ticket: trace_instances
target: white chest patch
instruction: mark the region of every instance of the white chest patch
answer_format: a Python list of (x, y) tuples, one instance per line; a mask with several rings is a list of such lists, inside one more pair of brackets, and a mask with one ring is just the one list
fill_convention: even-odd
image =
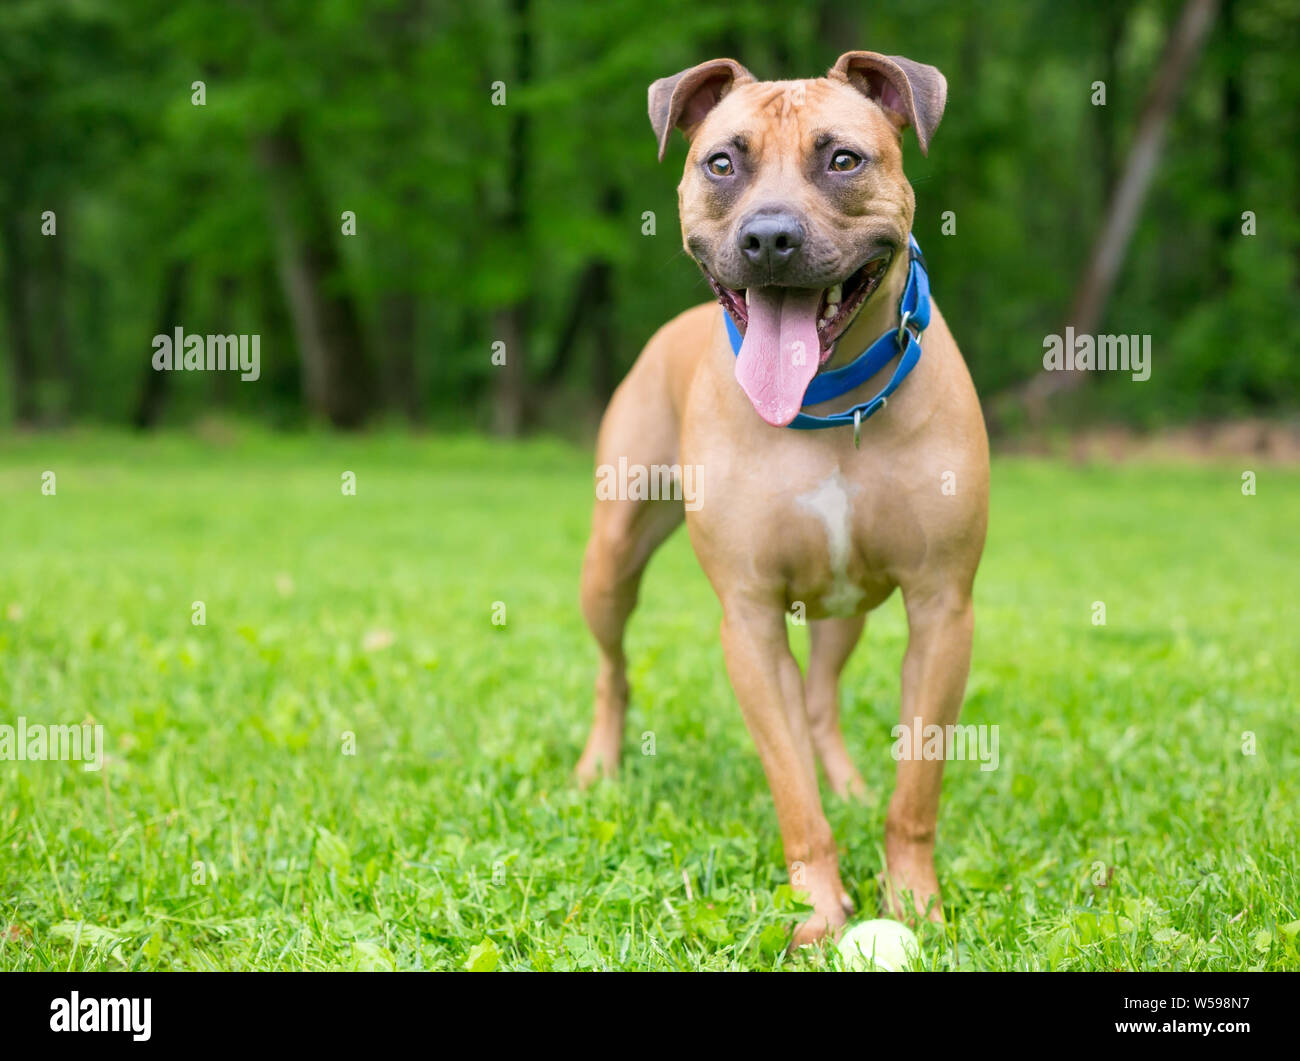
[(855, 614), (865, 594), (861, 589), (850, 581), (847, 571), (851, 540), (851, 496), (859, 492), (861, 488), (848, 482), (838, 468), (815, 489), (796, 498), (797, 503), (819, 517), (826, 531), (832, 583), (830, 589), (823, 597), (821, 603), (827, 613), (834, 616), (845, 617)]

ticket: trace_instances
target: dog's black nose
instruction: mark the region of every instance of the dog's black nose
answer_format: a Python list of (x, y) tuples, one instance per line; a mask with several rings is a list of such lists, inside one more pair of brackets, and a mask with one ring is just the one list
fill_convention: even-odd
[(786, 213), (764, 213), (753, 217), (741, 226), (738, 237), (741, 252), (754, 265), (770, 270), (785, 264), (794, 256), (802, 245), (804, 237), (803, 227), (793, 215)]

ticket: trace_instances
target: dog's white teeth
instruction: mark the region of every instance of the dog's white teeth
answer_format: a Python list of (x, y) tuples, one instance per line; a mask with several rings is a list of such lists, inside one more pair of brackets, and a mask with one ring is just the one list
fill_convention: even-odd
[(821, 323), (824, 325), (829, 325), (833, 320), (838, 312), (839, 308), (837, 304), (831, 303), (826, 308), (826, 314)]
[(829, 306), (836, 306), (841, 301), (842, 293), (842, 284), (838, 283), (828, 290), (827, 301)]
[(750, 304), (750, 292), (748, 288), (744, 291), (744, 299), (746, 307), (748, 308)]

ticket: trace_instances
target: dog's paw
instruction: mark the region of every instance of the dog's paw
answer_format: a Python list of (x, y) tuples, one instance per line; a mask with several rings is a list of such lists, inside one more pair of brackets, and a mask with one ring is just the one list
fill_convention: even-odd
[(882, 913), (902, 923), (912, 925), (928, 920), (937, 924), (943, 921), (942, 899), (937, 882), (914, 888), (902, 874), (892, 874), (887, 871), (878, 874), (877, 879), (881, 894)]
[(834, 942), (846, 924), (849, 916), (841, 905), (828, 915), (815, 913), (796, 927), (788, 949), (791, 954), (802, 947), (816, 945), (824, 941)]
[(612, 780), (616, 778), (618, 773), (618, 764), (616, 759), (612, 764), (608, 762), (603, 758), (584, 754), (573, 771), (573, 778), (578, 787), (585, 790), (600, 780)]

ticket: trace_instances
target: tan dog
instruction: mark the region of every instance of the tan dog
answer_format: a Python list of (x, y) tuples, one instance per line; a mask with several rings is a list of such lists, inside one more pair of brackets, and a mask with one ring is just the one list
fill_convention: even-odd
[[(838, 681), (870, 611), (901, 587), (910, 629), (902, 673), (901, 720), (946, 726), (958, 718), (968, 671), (973, 627), (971, 594), (987, 521), (988, 453), (984, 422), (967, 368), (937, 307), (921, 339), (923, 356), (885, 408), (861, 424), (861, 448), (855, 448), (853, 427), (789, 430), (811, 375), (849, 363), (882, 333), (899, 328), (899, 299), (906, 281), (915, 196), (902, 168), (901, 132), (912, 125), (924, 152), (943, 111), (947, 83), (935, 68), (867, 52), (849, 52), (822, 79), (760, 83), (732, 59), (714, 60), (652, 84), (648, 102), (662, 157), (674, 126), (691, 142), (679, 194), (684, 243), (744, 332), (744, 344), (734, 356), (717, 303), (693, 307), (659, 329), (613, 397), (598, 435), (597, 466), (699, 468), (696, 504), (632, 497), (597, 501), (582, 576), (582, 606), (601, 653), (592, 730), (576, 772), (583, 784), (618, 769), (628, 692), (622, 638), (649, 555), (685, 517), (695, 552), (723, 607), (722, 640), (728, 673), (771, 787), (792, 883), (809, 893), (815, 912), (795, 933), (794, 946), (837, 932), (853, 908), (839, 875), (837, 847), (821, 805), (814, 755), (836, 794), (855, 798), (865, 791), (839, 731)], [(887, 899), (893, 915), (911, 917), (899, 898), (909, 893), (916, 913), (939, 920), (941, 897), (933, 860), (943, 761), (902, 760), (887, 813), (885, 842)], [(803, 678), (788, 645), (786, 614), (800, 603), (812, 621), (809, 672)], [(871, 398), (890, 376), (888, 367), (845, 396), (803, 410), (823, 416)], [(816, 345), (813, 357), (785, 356)]]

